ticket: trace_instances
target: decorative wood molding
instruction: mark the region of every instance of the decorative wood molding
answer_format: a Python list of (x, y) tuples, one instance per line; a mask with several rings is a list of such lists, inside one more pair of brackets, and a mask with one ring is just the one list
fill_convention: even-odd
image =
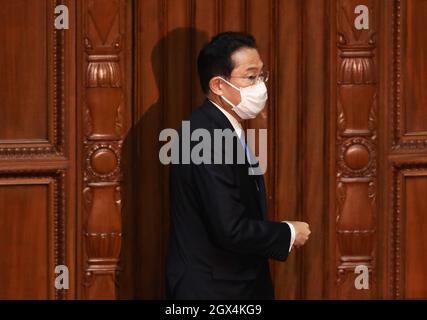
[[(336, 146), (336, 216), (337, 294), (338, 298), (349, 298), (360, 297), (354, 285), (354, 277), (348, 277), (348, 274), (354, 274), (355, 267), (359, 265), (366, 265), (370, 273), (370, 285), (375, 285), (375, 266), (376, 262), (375, 243), (376, 230), (377, 156), (377, 87), (376, 52), (377, 48), (376, 39), (377, 28), (376, 23), (377, 0), (363, 1), (369, 9), (369, 15), (370, 25), (368, 30), (356, 30), (354, 23), (355, 16), (354, 9), (360, 3), (350, 0), (338, 0), (337, 5), (337, 116)], [(376, 289), (370, 288), (368, 295), (373, 296)]]
[(85, 223), (83, 233), (85, 246), (84, 279), (84, 294), (86, 299), (117, 299), (119, 268), (119, 258), (121, 250), (122, 233), (121, 212), (121, 189), (122, 177), (121, 168), (122, 148), (126, 125), (124, 121), (130, 109), (125, 100), (124, 76), (126, 67), (124, 51), (126, 0), (105, 1), (101, 0), (83, 0), (83, 58), (84, 64), (82, 117), (83, 121), (83, 165), (84, 169), (83, 186), (84, 218)]

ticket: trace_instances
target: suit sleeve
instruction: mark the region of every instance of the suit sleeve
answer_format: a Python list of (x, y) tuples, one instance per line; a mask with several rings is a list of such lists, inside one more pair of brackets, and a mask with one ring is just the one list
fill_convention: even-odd
[(193, 180), (200, 196), (200, 201), (203, 207), (203, 217), (207, 224), (210, 232), (217, 244), (223, 248), (237, 253), (256, 255), (283, 261), (287, 259), (289, 252), (289, 247), (291, 239), (291, 230), (287, 223), (274, 222), (270, 221), (251, 219), (245, 215), (245, 208), (240, 198), (240, 191), (235, 178), (231, 165), (225, 164), (201, 164), (193, 166)]

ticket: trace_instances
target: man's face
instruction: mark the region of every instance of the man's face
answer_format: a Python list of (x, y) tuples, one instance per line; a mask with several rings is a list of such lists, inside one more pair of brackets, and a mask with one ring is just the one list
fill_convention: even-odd
[[(255, 79), (261, 72), (263, 68), (263, 63), (259, 55), (258, 50), (251, 48), (242, 48), (237, 51), (233, 53), (231, 57), (234, 63), (234, 68), (230, 76), (227, 80), (233, 84), (237, 87), (241, 88), (250, 86), (255, 84)], [(239, 104), (241, 100), (240, 92), (223, 81), (222, 80), (221, 88), (225, 97), (227, 98), (235, 105)]]

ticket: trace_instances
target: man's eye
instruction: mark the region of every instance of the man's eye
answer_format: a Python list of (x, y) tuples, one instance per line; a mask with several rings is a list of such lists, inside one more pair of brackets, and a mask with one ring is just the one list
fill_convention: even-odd
[(254, 80), (258, 77), (253, 75), (252, 76), (248, 76), (248, 79), (250, 80)]

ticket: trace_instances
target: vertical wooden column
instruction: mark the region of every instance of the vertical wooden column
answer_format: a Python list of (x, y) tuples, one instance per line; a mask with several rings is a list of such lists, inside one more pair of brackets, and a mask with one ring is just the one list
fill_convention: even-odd
[[(377, 0), (337, 0), (336, 5), (337, 37), (336, 63), (336, 128), (335, 133), (332, 137), (335, 141), (335, 166), (336, 180), (335, 201), (336, 217), (334, 228), (337, 279), (336, 286), (336, 298), (350, 299), (355, 298), (370, 298), (375, 297), (375, 259), (377, 173), (377, 78), (376, 63), (377, 49), (376, 38)], [(355, 13), (355, 8), (360, 5), (365, 5), (369, 10), (369, 28), (358, 30), (355, 25), (355, 20), (359, 13)], [(358, 289), (355, 284), (356, 277), (355, 268), (362, 265), (369, 269), (369, 289)]]
[(119, 272), (119, 260), (122, 238), (121, 193), (122, 174), (120, 166), (122, 158), (122, 147), (128, 124), (130, 113), (130, 102), (127, 98), (126, 89), (127, 70), (126, 63), (127, 53), (126, 34), (126, 0), (82, 0), (80, 4), (81, 22), (81, 74), (79, 78), (81, 83), (81, 109), (80, 128), (83, 140), (81, 153), (83, 165), (83, 181), (82, 185), (83, 205), (82, 229), (84, 270), (82, 296), (86, 299), (117, 299), (117, 279)]

